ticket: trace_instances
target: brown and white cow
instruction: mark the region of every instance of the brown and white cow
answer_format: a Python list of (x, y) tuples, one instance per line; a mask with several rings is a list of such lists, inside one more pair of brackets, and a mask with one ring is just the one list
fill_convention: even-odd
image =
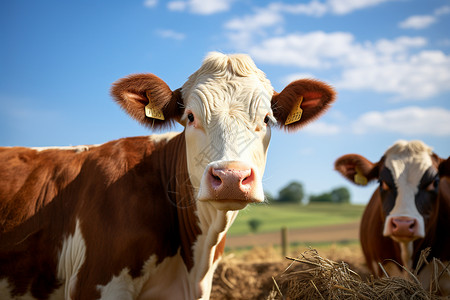
[[(422, 250), (431, 247), (429, 258), (434, 257), (444, 262), (436, 272), (440, 276), (442, 293), (450, 292), (450, 269), (444, 270), (444, 266), (450, 261), (450, 158), (445, 160), (437, 156), (430, 147), (419, 141), (399, 141), (388, 149), (379, 162), (373, 163), (364, 157), (356, 154), (348, 154), (337, 159), (335, 163), (335, 169), (352, 182), (362, 186), (373, 180), (378, 180), (379, 184), (368, 204), (363, 214), (360, 227), (360, 239), (363, 252), (369, 269), (375, 274), (382, 275), (382, 271), (377, 264), (392, 260), (401, 263), (409, 269), (416, 269)], [(424, 275), (429, 272), (425, 268), (421, 272), (425, 282), (432, 277)], [(424, 284), (428, 287), (429, 282)]]
[[(127, 113), (144, 125), (153, 128), (162, 128), (176, 121), (185, 126), (183, 133), (124, 138), (100, 145), (62, 148), (0, 148), (0, 299), (209, 299), (213, 273), (223, 252), (226, 232), (241, 209), (252, 203), (264, 202), (264, 195), (261, 180), (263, 175), (272, 126), (294, 131), (322, 114), (336, 97), (331, 87), (317, 80), (299, 80), (291, 83), (280, 93), (275, 93), (269, 81), (248, 56), (210, 53), (204, 61), (200, 69), (190, 76), (182, 88), (172, 91), (161, 79), (151, 74), (132, 75), (116, 82), (112, 89), (113, 97)], [(296, 113), (291, 124), (284, 123)]]

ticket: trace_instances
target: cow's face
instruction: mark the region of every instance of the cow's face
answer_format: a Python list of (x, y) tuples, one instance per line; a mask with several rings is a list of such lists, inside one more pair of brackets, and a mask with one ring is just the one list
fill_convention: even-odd
[(228, 210), (240, 209), (252, 202), (264, 202), (264, 196), (261, 179), (264, 172), (267, 151), (270, 139), (271, 131), (270, 127), (277, 123), (271, 108), (271, 102), (273, 94), (273, 88), (262, 72), (256, 68), (252, 61), (245, 57), (234, 60), (235, 68), (226, 69), (229, 58), (221, 55), (214, 55), (206, 60), (201, 68), (191, 76), (182, 89), (185, 110), (181, 120), (185, 127), (187, 154), (187, 161), (190, 178), (198, 196), (198, 200), (211, 202), (216, 208)]
[(432, 150), (424, 144), (417, 141), (408, 143), (404, 141), (400, 141), (393, 146), (386, 152), (384, 162), (380, 167), (379, 175), (380, 191), (384, 212), (386, 216), (384, 227), (383, 235), (388, 236), (399, 242), (409, 242), (416, 239), (425, 237), (426, 225), (436, 209), (436, 203), (438, 183), (439, 177), (438, 178), (437, 160), (433, 157)]
[[(131, 116), (149, 127), (162, 127), (174, 120), (185, 126), (186, 153), (189, 176), (197, 201), (210, 204), (218, 210), (238, 210), (250, 203), (264, 201), (262, 181), (271, 133), (271, 127), (276, 125), (291, 130), (295, 130), (320, 115), (334, 99), (334, 92), (327, 84), (314, 80), (299, 80), (290, 84), (280, 93), (275, 93), (269, 81), (247, 55), (225, 55), (218, 53), (211, 53), (205, 60), (199, 70), (192, 74), (181, 89), (173, 91), (159, 78), (150, 74), (133, 75), (119, 81), (114, 85), (112, 93), (116, 100)], [(165, 115), (165, 120), (159, 120), (144, 114), (144, 107), (150, 105)], [(303, 112), (301, 119), (289, 124), (284, 124), (292, 112), (297, 112), (300, 107)]]
[(440, 176), (446, 176), (441, 169), (447, 171), (448, 167), (443, 168), (444, 164), (449, 165), (448, 160), (444, 161), (432, 152), (431, 148), (419, 141), (408, 142), (404, 141), (399, 141), (387, 150), (385, 154), (379, 162), (373, 163), (359, 155), (353, 154), (345, 155), (336, 160), (335, 167), (344, 177), (359, 185), (364, 185), (373, 180), (379, 180), (379, 187), (372, 197), (381, 202), (381, 209), (380, 213), (384, 220), (383, 235), (391, 238), (395, 241), (400, 243), (404, 263), (408, 266), (411, 261), (412, 247), (412, 241), (423, 238), (432, 230), (432, 226), (436, 224), (436, 219), (438, 215), (439, 203), (437, 203)]

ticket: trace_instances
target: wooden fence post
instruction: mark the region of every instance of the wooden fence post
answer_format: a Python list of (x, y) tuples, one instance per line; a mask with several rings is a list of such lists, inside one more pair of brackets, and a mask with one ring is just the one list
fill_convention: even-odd
[(281, 228), (281, 242), (282, 252), (282, 256), (285, 257), (287, 256), (288, 248), (288, 244), (287, 227), (285, 227), (285, 226)]

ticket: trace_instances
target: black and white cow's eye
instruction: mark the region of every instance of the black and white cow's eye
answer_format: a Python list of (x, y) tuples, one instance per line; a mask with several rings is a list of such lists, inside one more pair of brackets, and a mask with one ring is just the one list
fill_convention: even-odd
[(433, 180), (426, 188), (427, 191), (433, 192), (437, 190), (439, 183), (439, 178), (437, 178)]
[(195, 119), (193, 113), (189, 113), (187, 116), (187, 117), (189, 121), (190, 122), (194, 122)]
[(264, 123), (267, 124), (270, 122), (270, 118), (268, 114), (267, 114), (264, 119)]
[(379, 181), (380, 185), (380, 188), (381, 190), (386, 191), (390, 190), (390, 187), (385, 181), (381, 180)]

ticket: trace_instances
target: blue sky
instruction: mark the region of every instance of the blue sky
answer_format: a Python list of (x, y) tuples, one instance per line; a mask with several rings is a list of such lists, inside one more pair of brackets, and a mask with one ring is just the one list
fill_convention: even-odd
[(162, 78), (173, 89), (178, 88), (199, 67), (204, 56), (210, 51), (249, 53), (279, 92), (289, 81), (303, 77), (319, 78), (333, 85), (339, 93), (337, 102), (319, 121), (292, 135), (274, 129), (264, 180), (265, 189), (276, 195), (278, 190), (294, 179), (302, 182), (307, 194), (318, 194), (340, 186), (349, 187), (354, 203), (366, 203), (376, 184), (363, 188), (352, 186), (332, 169), (336, 157), (349, 153), (360, 153), (375, 163), (390, 145), (400, 139), (419, 139), (432, 146), (437, 154), (446, 158), (450, 153), (450, 0), (308, 0), (304, 1), (208, 0), (165, 1), (158, 0), (108, 1), (81, 0), (77, 1), (44, 0), (40, 1), (14, 0), (0, 2), (0, 146), (57, 146), (101, 143), (122, 137), (151, 134), (118, 108), (108, 93), (112, 82), (131, 73), (150, 72)]

